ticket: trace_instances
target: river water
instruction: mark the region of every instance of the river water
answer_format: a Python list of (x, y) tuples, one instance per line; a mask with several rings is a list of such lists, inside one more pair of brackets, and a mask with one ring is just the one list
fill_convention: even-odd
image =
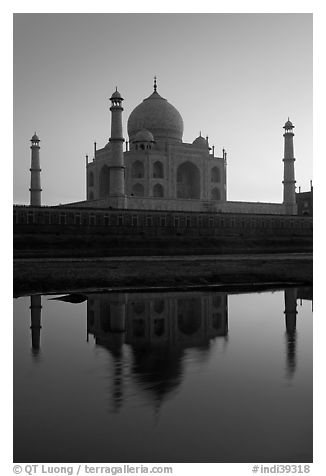
[(310, 288), (288, 288), (257, 293), (201, 291), (125, 293), (96, 293), (21, 297), (14, 300), (14, 462), (107, 462), (149, 462), (204, 462), (208, 463), (229, 462), (312, 462), (312, 292)]

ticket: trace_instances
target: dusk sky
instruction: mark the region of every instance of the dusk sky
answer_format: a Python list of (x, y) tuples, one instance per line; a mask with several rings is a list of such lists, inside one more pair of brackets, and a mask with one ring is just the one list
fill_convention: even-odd
[(41, 140), (42, 200), (43, 204), (55, 204), (83, 200), (85, 196), (85, 155), (93, 156), (93, 141), (100, 148), (107, 143), (110, 133), (110, 96), (117, 86), (125, 100), (123, 117), (124, 135), (128, 140), (126, 126), (129, 113), (153, 91), (153, 75), (157, 76), (158, 92), (178, 109), (184, 120), (184, 142), (192, 142), (200, 133), (208, 137), (218, 156), (225, 147), (228, 154), (228, 200), (281, 202), (283, 171), (283, 125), (289, 116), (294, 125), (295, 168), (297, 184), (303, 191), (309, 189), (312, 172), (312, 14), (219, 14), (127, 14), (54, 14), (22, 14), (14, 14), (14, 203), (29, 203), (30, 139), (36, 130)]

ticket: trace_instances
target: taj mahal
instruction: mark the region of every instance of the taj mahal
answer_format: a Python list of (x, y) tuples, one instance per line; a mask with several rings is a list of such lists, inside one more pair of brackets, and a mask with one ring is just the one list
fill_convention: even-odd
[[(183, 119), (178, 110), (159, 94), (155, 77), (153, 92), (132, 110), (127, 122), (128, 140), (123, 137), (123, 98), (117, 88), (110, 97), (111, 131), (109, 140), (102, 148), (98, 148), (94, 142), (94, 158), (90, 162), (86, 155), (86, 183), (87, 195), (85, 200), (62, 205), (68, 207), (121, 210), (134, 210), (225, 213), (243, 213), (273, 215), (297, 215), (295, 184), (293, 137), (294, 124), (288, 119), (284, 126), (284, 152), (283, 199), (282, 203), (241, 202), (227, 200), (227, 191), (226, 152), (223, 148), (220, 154), (216, 154), (214, 146), (210, 146), (208, 137), (202, 137), (201, 133), (192, 143), (183, 142)], [(41, 206), (41, 173), (39, 151), (39, 137), (35, 134), (31, 140), (31, 169), (30, 206)]]

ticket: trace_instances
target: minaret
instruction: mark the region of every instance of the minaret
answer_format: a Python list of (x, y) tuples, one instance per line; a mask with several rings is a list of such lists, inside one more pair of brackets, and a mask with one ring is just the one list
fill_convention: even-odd
[(295, 191), (295, 182), (294, 163), (295, 159), (294, 156), (293, 139), (294, 135), (293, 131), (294, 127), (292, 123), (288, 117), (288, 120), (283, 127), (285, 131), (283, 135), (284, 139), (284, 156), (283, 160), (284, 164), (283, 196), (283, 203), (286, 215), (297, 214), (297, 209)]
[(287, 367), (287, 375), (290, 379), (292, 377), (295, 371), (296, 367), (296, 328), (297, 306), (297, 288), (289, 288), (284, 290), (285, 315), (286, 333), (286, 345)]
[(85, 157), (86, 163), (86, 191), (86, 200), (88, 200), (88, 196), (89, 192), (88, 187), (89, 189), (88, 184), (88, 157), (87, 153)]
[(125, 293), (120, 293), (110, 295), (110, 314), (109, 312), (110, 320), (110, 349), (113, 360), (112, 391), (112, 403), (114, 412), (118, 412), (122, 406), (124, 397), (124, 374), (125, 362), (123, 346), (125, 342), (126, 322), (126, 312)]
[(109, 140), (112, 152), (110, 164), (110, 197), (117, 197), (117, 200), (110, 199), (110, 203), (115, 207), (120, 208), (124, 208), (125, 188), (125, 173), (123, 149), (123, 145), (124, 141), (122, 129), (122, 113), (123, 109), (122, 104), (123, 99), (116, 87), (116, 91), (112, 95), (110, 99), (112, 104), (110, 108), (111, 114), (111, 136)]
[(40, 167), (40, 163), (39, 152), (40, 148), (39, 144), (40, 140), (35, 132), (31, 140), (31, 166), (30, 170), (31, 174), (30, 191), (30, 206), (41, 206), (41, 190), (42, 192), (41, 186), (40, 173), (41, 171)]
[(225, 149), (223, 147), (222, 151), (223, 155), (223, 171), (224, 189), (223, 188), (224, 195), (224, 201), (227, 201), (227, 153)]
[(31, 321), (31, 325), (30, 327), (31, 331), (32, 343), (32, 351), (35, 356), (39, 353), (40, 345), (40, 341), (41, 319), (41, 312), (42, 308), (41, 301), (41, 295), (31, 295), (30, 298)]

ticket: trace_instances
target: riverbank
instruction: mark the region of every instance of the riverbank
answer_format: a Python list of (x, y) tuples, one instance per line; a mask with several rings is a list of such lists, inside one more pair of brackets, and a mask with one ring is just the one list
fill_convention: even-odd
[(240, 284), (245, 285), (269, 283), (308, 285), (312, 285), (313, 277), (312, 253), (294, 253), (292, 254), (234, 255), (204, 256), (150, 256), (99, 258), (77, 258), (73, 259), (65, 258), (52, 259), (48, 258), (15, 259), (13, 268), (14, 286), (14, 296), (38, 292), (54, 292), (63, 293), (68, 291), (96, 288), (119, 288), (126, 287), (130, 288), (149, 287), (184, 287), (194, 285), (219, 285)]

